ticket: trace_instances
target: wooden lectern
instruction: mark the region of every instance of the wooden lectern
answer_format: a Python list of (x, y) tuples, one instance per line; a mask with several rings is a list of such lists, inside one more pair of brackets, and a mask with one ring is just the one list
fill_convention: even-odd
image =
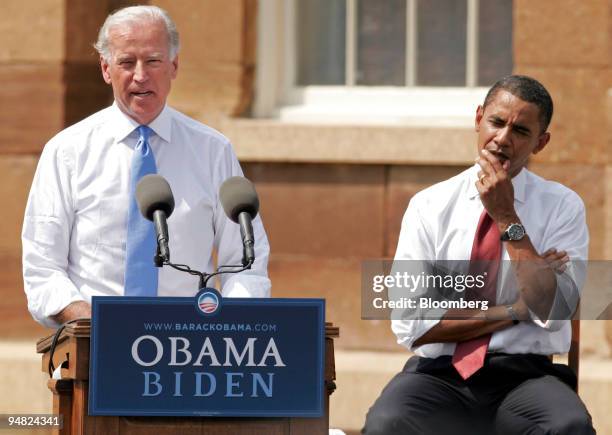
[[(52, 379), (48, 380), (48, 386), (53, 394), (53, 413), (63, 415), (63, 428), (54, 430), (54, 434), (73, 434), (102, 435), (117, 434), (168, 435), (192, 433), (202, 435), (252, 435), (256, 434), (277, 435), (305, 435), (328, 434), (329, 422), (329, 396), (335, 389), (335, 374), (333, 338), (339, 337), (339, 328), (327, 322), (325, 333), (325, 371), (324, 376), (326, 388), (324, 414), (321, 418), (228, 418), (206, 417), (136, 417), (114, 416), (88, 416), (88, 393), (90, 338), (90, 320), (85, 319), (68, 324), (59, 337), (53, 357), (53, 363), (56, 368), (63, 363), (61, 380)], [(37, 341), (37, 352), (42, 354), (42, 372), (48, 372), (51, 344), (54, 336), (50, 336)]]

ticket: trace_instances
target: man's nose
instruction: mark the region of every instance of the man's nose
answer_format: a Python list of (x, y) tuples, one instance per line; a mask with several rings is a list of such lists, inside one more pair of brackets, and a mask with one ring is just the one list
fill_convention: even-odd
[(501, 146), (508, 144), (509, 144), (510, 140), (511, 130), (511, 126), (506, 126), (504, 127), (499, 129), (495, 137), (495, 142)]
[(140, 61), (139, 60), (136, 64), (134, 72), (134, 80), (138, 82), (144, 82), (146, 81), (148, 77), (146, 68), (144, 63)]

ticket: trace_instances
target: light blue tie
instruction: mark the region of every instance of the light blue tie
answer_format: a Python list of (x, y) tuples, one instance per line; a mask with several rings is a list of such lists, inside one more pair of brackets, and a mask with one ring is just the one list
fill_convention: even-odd
[(156, 296), (158, 284), (158, 270), (154, 265), (153, 259), (156, 252), (156, 240), (154, 227), (152, 222), (144, 218), (140, 212), (136, 201), (135, 192), (138, 181), (145, 175), (157, 172), (153, 152), (149, 144), (149, 136), (151, 129), (145, 125), (140, 125), (138, 129), (140, 136), (134, 150), (131, 166), (126, 251), (125, 274), (125, 283), (124, 287), (126, 296)]

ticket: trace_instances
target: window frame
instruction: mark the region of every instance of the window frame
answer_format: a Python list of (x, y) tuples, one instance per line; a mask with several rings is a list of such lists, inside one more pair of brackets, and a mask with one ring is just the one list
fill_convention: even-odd
[[(255, 85), (255, 96), (251, 115), (256, 118), (272, 118), (287, 122), (326, 123), (363, 123), (431, 126), (472, 126), (476, 105), (481, 104), (488, 88), (473, 86), (477, 83), (478, 47), (478, 15), (479, 0), (467, 0), (468, 14), (468, 23), (466, 43), (466, 87), (380, 86), (354, 86), (354, 75), (356, 60), (356, 0), (347, 0), (347, 18), (353, 23), (347, 26), (347, 39), (346, 86), (295, 86), (296, 47), (295, 20), (296, 0), (261, 0), (259, 4), (257, 39), (257, 63)], [(416, 0), (407, 0), (407, 57), (416, 58)], [(414, 83), (416, 63), (407, 60), (406, 77), (408, 83)]]

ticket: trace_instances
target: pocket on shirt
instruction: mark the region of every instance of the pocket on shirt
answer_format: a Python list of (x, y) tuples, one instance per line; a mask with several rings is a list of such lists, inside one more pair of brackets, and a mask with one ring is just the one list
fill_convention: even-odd
[(99, 246), (125, 247), (126, 242), (125, 239), (127, 231), (127, 209), (126, 205), (121, 204), (122, 200), (111, 198), (102, 198), (99, 205), (96, 244)]

